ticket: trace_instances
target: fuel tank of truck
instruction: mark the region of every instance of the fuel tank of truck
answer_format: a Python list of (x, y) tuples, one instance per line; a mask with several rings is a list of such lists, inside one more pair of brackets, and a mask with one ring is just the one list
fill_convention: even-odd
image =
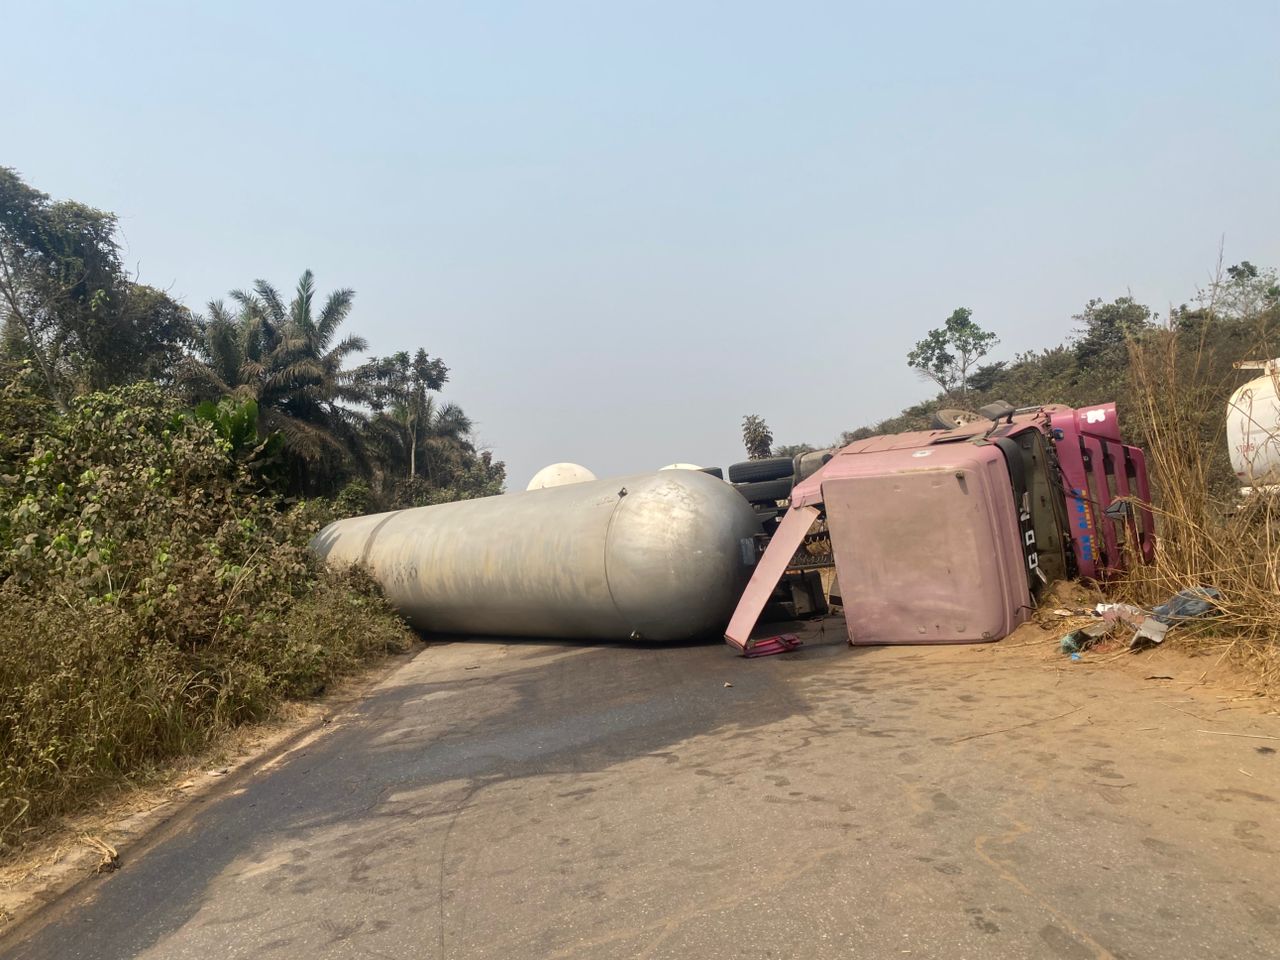
[(454, 634), (674, 641), (722, 632), (754, 566), (760, 526), (750, 505), (729, 485), (705, 473), (680, 470), (594, 481), (340, 520), (326, 526), (311, 542), (312, 551), (333, 566), (365, 563), (395, 608), (414, 626), (426, 632)]

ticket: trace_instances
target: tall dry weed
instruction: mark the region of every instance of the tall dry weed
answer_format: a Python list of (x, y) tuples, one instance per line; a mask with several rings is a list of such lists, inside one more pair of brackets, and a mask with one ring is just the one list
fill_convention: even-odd
[[(1130, 344), (1131, 409), (1127, 413), (1142, 432), (1152, 481), (1158, 541), (1155, 563), (1147, 566), (1135, 565), (1117, 587), (1132, 599), (1148, 605), (1161, 602), (1183, 589), (1210, 585), (1222, 592), (1215, 616), (1180, 626), (1169, 636), (1244, 664), (1264, 689), (1280, 688), (1280, 494), (1262, 489), (1242, 498), (1238, 482), (1225, 467), (1227, 397), (1244, 379), (1231, 373), (1231, 360), (1215, 340), (1211, 309), (1206, 323), (1176, 323), (1147, 332)], [(1259, 328), (1261, 341), (1256, 349), (1265, 350), (1265, 328)]]

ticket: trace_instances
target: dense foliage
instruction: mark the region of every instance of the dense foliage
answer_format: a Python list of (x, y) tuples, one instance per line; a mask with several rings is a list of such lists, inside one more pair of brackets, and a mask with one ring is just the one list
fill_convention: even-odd
[(748, 415), (743, 418), (742, 425), (742, 432), (743, 442), (749, 459), (754, 460), (763, 459), (771, 456), (771, 448), (773, 441), (773, 435), (765, 420), (757, 415)]
[(10, 847), (105, 786), (137, 778), (166, 760), (202, 747), (230, 726), (262, 717), (283, 699), (311, 695), (358, 662), (407, 644), (409, 635), (366, 576), (321, 571), (305, 547), (320, 520), (347, 514), (501, 493), (506, 468), (474, 443), (472, 422), (459, 408), (438, 398), (449, 369), (422, 350), (360, 361), (366, 341), (340, 330), (349, 319), (355, 293), (342, 288), (321, 299), (307, 270), (289, 301), (262, 279), (197, 317), (164, 293), (137, 283), (123, 268), (114, 216), (76, 202), (52, 200), (0, 167), (0, 606), (7, 614), (0, 622), (0, 850)]
[(24, 829), (106, 783), (144, 771), (157, 761), (198, 748), (225, 727), (263, 716), (282, 698), (314, 694), (334, 676), (372, 654), (404, 646), (408, 634), (367, 581), (321, 573), (305, 548), (317, 525), (308, 504), (284, 509), (275, 497), (261, 496), (264, 444), (237, 450), (236, 441), (252, 418), (252, 407), (212, 416), (184, 412), (155, 385), (143, 384), (77, 398), (68, 414), (52, 416), (29, 442), (17, 442), (9, 431), (32, 411), (20, 376), (10, 383), (0, 411), (6, 457), (0, 467), (0, 602), (7, 614), (0, 629), (0, 842), (20, 836)]
[(160, 291), (134, 282), (125, 274), (116, 237), (116, 218), (110, 214), (73, 201), (56, 201), (23, 183), (14, 171), (0, 166), (0, 347), (6, 360), (30, 360), (37, 372), (41, 390), (55, 406), (65, 410), (76, 393), (142, 379), (165, 381), (194, 335), (193, 321), (187, 310)]
[[(1195, 364), (1196, 402), (1204, 412), (1196, 431), (1204, 453), (1218, 465), (1217, 477), (1226, 483), (1226, 451), (1221, 435), (1228, 396), (1244, 379), (1231, 367), (1235, 360), (1273, 357), (1280, 348), (1280, 287), (1275, 270), (1260, 270), (1248, 261), (1225, 270), (1219, 279), (1160, 322), (1152, 309), (1127, 296), (1109, 302), (1092, 298), (1074, 318), (1075, 333), (1065, 344), (978, 366), (968, 377), (966, 394), (958, 384), (881, 422), (844, 433), (842, 442), (881, 433), (931, 428), (934, 411), (941, 407), (976, 408), (999, 399), (1021, 406), (1058, 402), (1076, 406), (1111, 400), (1118, 402), (1127, 435), (1141, 444), (1149, 431), (1140, 415), (1131, 348), (1173, 337), (1178, 342), (1184, 365)], [(1165, 385), (1170, 393), (1191, 383), (1189, 368)]]
[(471, 420), (456, 406), (437, 397), (448, 379), (448, 367), (421, 349), (358, 361), (368, 344), (359, 334), (341, 334), (354, 306), (355, 291), (342, 288), (320, 298), (312, 272), (305, 270), (289, 300), (264, 279), (209, 304), (205, 316), (197, 316), (164, 293), (133, 281), (123, 266), (113, 215), (73, 201), (55, 201), (24, 183), (14, 171), (0, 167), (0, 364), (31, 367), (31, 386), (56, 409), (67, 412), (74, 398), (87, 392), (144, 381), (163, 386), (167, 395), (189, 405), (228, 398), (257, 404), (260, 439), (280, 435), (279, 468), (274, 475), (284, 492), (295, 496), (332, 497), (353, 481), (366, 488), (372, 506), (384, 509), (502, 492), (506, 466), (476, 446)]
[(957, 392), (962, 398), (967, 394), (970, 373), (984, 356), (999, 342), (995, 333), (984, 330), (972, 319), (972, 311), (962, 307), (956, 309), (947, 319), (942, 327), (931, 330), (908, 354), (908, 365), (933, 382), (946, 393)]

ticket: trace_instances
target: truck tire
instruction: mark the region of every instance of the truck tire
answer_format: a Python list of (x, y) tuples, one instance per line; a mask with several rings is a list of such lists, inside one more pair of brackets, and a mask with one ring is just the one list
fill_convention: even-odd
[(834, 450), (821, 450), (799, 455), (794, 460), (794, 479), (797, 484), (814, 474), (833, 458)]
[(722, 480), (724, 479), (724, 474), (722, 468), (718, 467), (703, 467), (700, 471)]
[(728, 470), (729, 480), (734, 483), (748, 483), (760, 481), (772, 481), (791, 477), (793, 473), (793, 459), (788, 457), (778, 457), (743, 462), (731, 465)]
[(933, 417), (932, 425), (933, 429), (940, 429), (949, 430), (969, 423), (982, 421), (986, 419), (980, 414), (967, 410), (947, 408), (943, 408), (936, 411)]
[(735, 484), (735, 489), (751, 503), (764, 503), (771, 504), (789, 497), (792, 489), (792, 479), (788, 477), (777, 479)]

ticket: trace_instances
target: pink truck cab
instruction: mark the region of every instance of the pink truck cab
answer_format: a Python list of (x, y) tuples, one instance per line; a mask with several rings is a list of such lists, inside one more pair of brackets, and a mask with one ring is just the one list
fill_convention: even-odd
[(791, 648), (786, 638), (752, 639), (752, 630), (815, 520), (826, 521), (851, 644), (949, 643), (999, 640), (1027, 619), (1044, 585), (1069, 576), (1103, 581), (1131, 559), (1150, 561), (1155, 541), (1143, 451), (1121, 442), (1114, 403), (1077, 409), (1055, 404), (1016, 412), (1010, 407), (995, 418), (948, 429), (872, 437), (846, 446), (792, 491), (790, 506), (770, 540), (726, 630), (726, 641), (753, 656)]

